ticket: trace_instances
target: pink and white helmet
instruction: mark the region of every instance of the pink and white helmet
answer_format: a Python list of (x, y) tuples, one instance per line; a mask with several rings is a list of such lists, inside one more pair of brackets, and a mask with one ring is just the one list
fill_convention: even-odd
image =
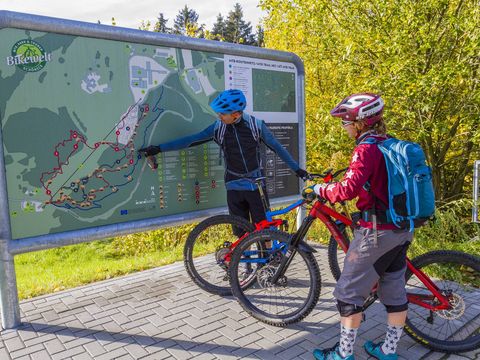
[(349, 96), (342, 100), (330, 113), (333, 117), (340, 117), (344, 121), (364, 121), (367, 126), (370, 126), (381, 120), (383, 115), (384, 103), (380, 96), (372, 93), (357, 93)]

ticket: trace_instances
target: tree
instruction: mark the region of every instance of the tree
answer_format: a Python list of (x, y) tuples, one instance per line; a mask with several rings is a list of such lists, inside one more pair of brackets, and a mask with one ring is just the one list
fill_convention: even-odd
[(199, 25), (198, 20), (199, 16), (195, 10), (189, 9), (187, 5), (179, 11), (174, 21), (173, 33), (176, 34), (189, 36), (194, 37), (203, 37), (204, 25)]
[(159, 15), (155, 24), (153, 32), (168, 33), (172, 32), (170, 31), (172, 30), (168, 27), (167, 26), (168, 19), (165, 19), (163, 13), (159, 13)]
[(437, 200), (444, 202), (472, 193), (468, 189), (473, 160), (480, 157), (480, 133), (478, 115), (480, 111), (479, 71), (480, 37), (480, 2), (476, 0), (424, 0), (420, 2), (408, 0), (375, 0), (368, 2), (345, 0), (262, 0), (261, 5), (268, 13), (264, 22), (266, 47), (295, 52), (303, 59), (306, 69), (307, 149), (311, 163), (325, 167), (332, 159), (346, 162), (352, 147), (339, 130), (340, 124), (329, 117), (328, 112), (339, 100), (350, 93), (364, 91), (381, 92), (387, 103), (385, 114), (390, 132), (399, 137), (416, 141), (422, 145), (432, 167)]
[(225, 37), (226, 27), (225, 21), (220, 12), (217, 17), (217, 19), (214, 25), (213, 26), (212, 31), (210, 32), (214, 40), (224, 41)]
[(257, 30), (255, 38), (256, 38), (255, 45), (260, 47), (264, 47), (265, 46), (264, 37), (264, 30), (262, 26), (258, 25), (257, 26)]
[(139, 30), (148, 31), (150, 31), (151, 25), (151, 24), (150, 20), (142, 20), (140, 26), (139, 25)]
[(229, 12), (229, 14), (225, 22), (225, 41), (233, 43), (251, 45), (255, 43), (255, 40), (251, 32), (252, 31), (251, 27), (250, 22), (246, 22), (243, 18), (243, 12), (242, 8), (239, 3), (236, 3), (233, 10)]
[(185, 35), (190, 37), (199, 38), (205, 38), (205, 32), (204, 28), (205, 26), (204, 24), (200, 25), (199, 25), (196, 23), (189, 23), (186, 28)]

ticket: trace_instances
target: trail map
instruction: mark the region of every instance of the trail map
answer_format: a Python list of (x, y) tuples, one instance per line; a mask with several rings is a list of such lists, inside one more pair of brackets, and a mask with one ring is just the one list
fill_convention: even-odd
[[(232, 76), (224, 76), (228, 65), (223, 54), (157, 46), (7, 28), (0, 30), (2, 47), (0, 109), (10, 219), (13, 239), (28, 237), (223, 206), (225, 205), (224, 168), (219, 158), (219, 147), (213, 142), (179, 151), (163, 153), (158, 156), (158, 169), (154, 172), (136, 150), (147, 145), (157, 144), (200, 131), (215, 121), (215, 115), (208, 105), (219, 92), (225, 89)], [(280, 164), (271, 171), (271, 177), (279, 176), (279, 182), (271, 181), (270, 192), (275, 196), (287, 194), (296, 184)], [(271, 124), (282, 134), (287, 134), (285, 142), (296, 158), (297, 124)], [(288, 101), (287, 93), (281, 111), (295, 111), (295, 102)], [(289, 74), (281, 73), (281, 78), (289, 77), (288, 91), (292, 91), (292, 69)], [(289, 136), (295, 137), (294, 142), (290, 143)], [(256, 93), (252, 87), (250, 95)]]

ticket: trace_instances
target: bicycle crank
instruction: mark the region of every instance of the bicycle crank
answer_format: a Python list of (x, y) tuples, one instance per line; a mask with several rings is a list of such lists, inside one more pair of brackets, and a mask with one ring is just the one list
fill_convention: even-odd
[(230, 245), (232, 244), (226, 242), (222, 247), (217, 248), (216, 252), (215, 253), (215, 258), (217, 263), (220, 267), (226, 271), (228, 270), (229, 262), (225, 260), (226, 256), (231, 252)]

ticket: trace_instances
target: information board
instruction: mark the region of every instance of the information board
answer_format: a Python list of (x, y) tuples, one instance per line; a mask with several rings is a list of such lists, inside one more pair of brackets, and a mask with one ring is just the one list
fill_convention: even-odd
[[(10, 223), (12, 240), (212, 208), (225, 205), (224, 170), (218, 146), (213, 142), (179, 151), (163, 153), (158, 156), (158, 170), (153, 172), (136, 152), (139, 148), (168, 141), (200, 131), (215, 121), (215, 115), (208, 105), (221, 90), (237, 87), (245, 92), (248, 103), (246, 112), (265, 120), (272, 131), (295, 159), (299, 160), (299, 121), (298, 70), (293, 63), (180, 48), (25, 29), (3, 28), (0, 32), (0, 79), (1, 83), (0, 110)], [(270, 197), (279, 197), (298, 194), (298, 180), (281, 160), (269, 150), (263, 149), (263, 157)]]

